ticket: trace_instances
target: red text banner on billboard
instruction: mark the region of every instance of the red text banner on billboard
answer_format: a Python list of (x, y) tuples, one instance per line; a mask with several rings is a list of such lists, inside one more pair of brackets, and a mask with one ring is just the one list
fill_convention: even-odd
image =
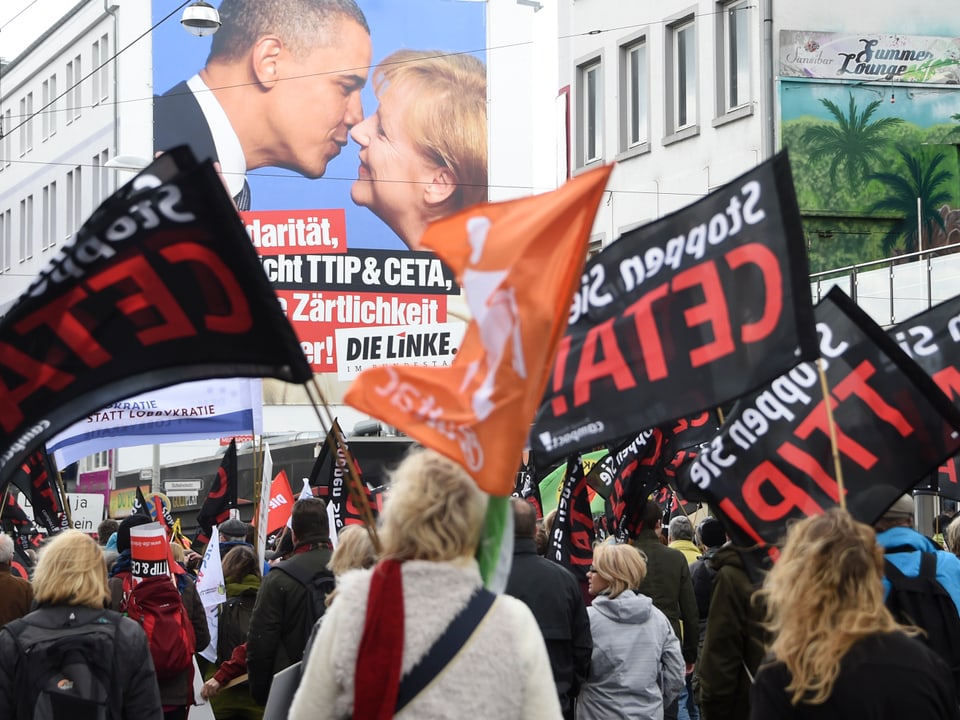
[(0, 322), (0, 485), (31, 451), (77, 420), (124, 398), (174, 383), (220, 377), (273, 377), (290, 382), (305, 382), (312, 375), (294, 334), (280, 308), (233, 206), (211, 163), (198, 164), (187, 147), (166, 153), (105, 201), (43, 270)]
[[(910, 357), (931, 376), (938, 386), (956, 406), (960, 406), (960, 296), (957, 296), (890, 328), (887, 332)], [(954, 456), (943, 463), (931, 479), (931, 489), (950, 499), (960, 500), (960, 458)]]
[[(825, 364), (847, 509), (860, 521), (871, 524), (902, 494), (960, 448), (960, 412), (921, 368), (836, 286), (816, 308), (820, 353)], [(788, 520), (818, 514), (840, 503), (840, 488), (835, 474), (828, 419), (816, 364), (806, 361), (772, 381), (768, 386), (739, 400), (719, 432), (677, 476), (682, 488), (701, 493), (729, 520), (727, 530), (737, 544), (772, 546), (782, 538)]]
[(782, 153), (686, 209), (624, 235), (588, 263), (570, 310), (569, 321), (531, 437), (531, 447), (538, 458), (554, 458), (718, 405), (764, 384), (800, 361), (815, 357), (816, 344), (804, 243), (787, 155)]

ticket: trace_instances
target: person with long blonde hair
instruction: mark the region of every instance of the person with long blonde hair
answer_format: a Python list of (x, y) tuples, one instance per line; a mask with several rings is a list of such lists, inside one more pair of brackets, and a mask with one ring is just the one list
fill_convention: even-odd
[(66, 530), (49, 540), (40, 552), (33, 579), (36, 610), (0, 628), (0, 719), (24, 720), (67, 709), (74, 718), (101, 717), (111, 720), (160, 720), (163, 716), (159, 687), (146, 635), (138, 623), (107, 608), (110, 600), (104, 554), (95, 540), (77, 530)]
[(757, 595), (766, 605), (767, 625), (773, 636), (770, 652), (772, 661), (762, 665), (751, 692), (751, 718), (757, 720), (775, 718), (854, 718), (870, 720), (913, 718), (959, 718), (951, 674), (945, 662), (916, 638), (920, 630), (899, 625), (884, 604), (883, 575), (883, 552), (872, 528), (853, 519), (846, 511), (836, 508), (790, 526), (783, 551)]

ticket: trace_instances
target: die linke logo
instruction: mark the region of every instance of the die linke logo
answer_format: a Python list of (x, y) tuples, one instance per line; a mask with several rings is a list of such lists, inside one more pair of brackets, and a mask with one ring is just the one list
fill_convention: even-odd
[(269, 501), (269, 509), (273, 510), (282, 506), (290, 504), (288, 500), (283, 493), (279, 493), (273, 496)]
[(346, 356), (348, 361), (367, 360), (413, 359), (424, 357), (446, 356), (452, 353), (452, 333), (448, 331), (432, 332), (405, 331), (395, 334), (361, 338), (348, 338)]

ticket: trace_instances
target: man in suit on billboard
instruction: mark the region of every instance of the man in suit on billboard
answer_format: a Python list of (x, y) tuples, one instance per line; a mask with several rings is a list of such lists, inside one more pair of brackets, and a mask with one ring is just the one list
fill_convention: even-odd
[(328, 164), (347, 143), (349, 130), (364, 118), (360, 93), (366, 82), (372, 55), (369, 26), (355, 0), (223, 0), (219, 10), (222, 25), (214, 37), (205, 67), (187, 81), (181, 82), (154, 100), (154, 150), (161, 151), (188, 143), (199, 160), (212, 159), (220, 164), (222, 175), (240, 210), (249, 209), (249, 187), (246, 181), (246, 171), (262, 167), (283, 167), (311, 179), (323, 176)]

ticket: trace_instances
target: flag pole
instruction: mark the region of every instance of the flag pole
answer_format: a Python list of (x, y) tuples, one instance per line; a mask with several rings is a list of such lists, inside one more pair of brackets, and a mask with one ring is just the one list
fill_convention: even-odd
[(63, 505), (64, 511), (70, 528), (73, 528), (72, 514), (69, 499), (65, 490), (61, 472), (58, 469), (55, 474), (58, 487)]
[(3, 513), (7, 504), (10, 493), (10, 488), (12, 484), (8, 483), (4, 491), (2, 505), (0, 505), (0, 518), (2, 518)]
[[(306, 386), (311, 403), (322, 429), (326, 431), (326, 437), (332, 453), (332, 462), (337, 463), (337, 444), (343, 449), (346, 463), (348, 491), (361, 515), (376, 553), (381, 553), (382, 547), (377, 533), (372, 511), (365, 491), (362, 482), (356, 472), (354, 460), (347, 444), (335, 422), (325, 397), (314, 375)], [(310, 392), (311, 385), (328, 417), (326, 423), (321, 413), (317, 401)]]
[(831, 406), (829, 389), (822, 358), (817, 358), (817, 365), (828, 423), (831, 446), (838, 489), (839, 500), (839, 504), (842, 509), (847, 510), (846, 505), (845, 492), (836, 436), (836, 427)]

